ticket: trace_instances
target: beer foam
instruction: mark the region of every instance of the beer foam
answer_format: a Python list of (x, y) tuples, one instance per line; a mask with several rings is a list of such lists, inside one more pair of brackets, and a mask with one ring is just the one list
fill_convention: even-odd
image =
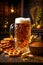
[(21, 23), (31, 21), (30, 18), (25, 18), (21, 17), (19, 18), (15, 18), (15, 23)]

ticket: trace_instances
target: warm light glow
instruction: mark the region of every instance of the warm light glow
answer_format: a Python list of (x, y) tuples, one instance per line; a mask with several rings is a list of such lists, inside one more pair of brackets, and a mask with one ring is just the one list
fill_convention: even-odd
[(41, 25), (39, 23), (37, 26), (37, 29), (40, 29), (41, 27)]
[(12, 14), (14, 11), (14, 9), (11, 9)]
[(4, 25), (4, 28), (7, 28), (7, 25)]
[(8, 24), (8, 22), (7, 20), (5, 24)]
[(8, 21), (5, 23), (8, 24)]
[(11, 13), (16, 13), (16, 9), (13, 5), (12, 3), (11, 7), (11, 11), (10, 9)]

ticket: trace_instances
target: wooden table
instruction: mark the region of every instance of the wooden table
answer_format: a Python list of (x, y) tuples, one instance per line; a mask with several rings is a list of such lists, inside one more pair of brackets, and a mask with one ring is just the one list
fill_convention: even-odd
[(21, 57), (10, 57), (6, 55), (5, 56), (3, 52), (1, 55), (0, 53), (0, 63), (32, 63), (30, 64), (35, 63), (43, 63), (43, 56), (38, 56), (30, 57), (29, 56), (27, 60), (21, 59)]
[[(22, 63), (29, 63), (29, 64), (34, 64), (34, 63), (43, 63), (43, 56), (37, 56), (37, 55), (33, 55), (33, 57), (28, 56), (27, 58), (24, 59), (24, 58), (21, 58), (21, 56), (20, 57), (10, 57), (6, 55), (3, 53), (0, 54), (0, 63), (19, 63), (20, 64), (21, 63), (22, 64)], [(32, 55), (32, 54), (31, 55)]]

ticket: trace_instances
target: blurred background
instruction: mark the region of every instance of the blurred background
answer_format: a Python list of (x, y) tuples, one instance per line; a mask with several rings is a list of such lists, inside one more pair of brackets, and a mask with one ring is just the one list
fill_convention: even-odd
[[(20, 17), (30, 17), (31, 18), (31, 22), (32, 34), (37, 34), (42, 36), (43, 38), (43, 11), (42, 13), (43, 9), (43, 0), (0, 0), (0, 39), (4, 38), (5, 37), (9, 37), (9, 29), (11, 24), (15, 22), (15, 18)], [(33, 33), (33, 31), (34, 31), (34, 32)]]

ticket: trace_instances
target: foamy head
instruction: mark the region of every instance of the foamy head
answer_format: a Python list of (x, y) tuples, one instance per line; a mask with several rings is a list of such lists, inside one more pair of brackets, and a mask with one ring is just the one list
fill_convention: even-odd
[(21, 17), (19, 18), (15, 18), (15, 23), (23, 23), (26, 22), (24, 23), (31, 21), (30, 18), (25, 18)]

